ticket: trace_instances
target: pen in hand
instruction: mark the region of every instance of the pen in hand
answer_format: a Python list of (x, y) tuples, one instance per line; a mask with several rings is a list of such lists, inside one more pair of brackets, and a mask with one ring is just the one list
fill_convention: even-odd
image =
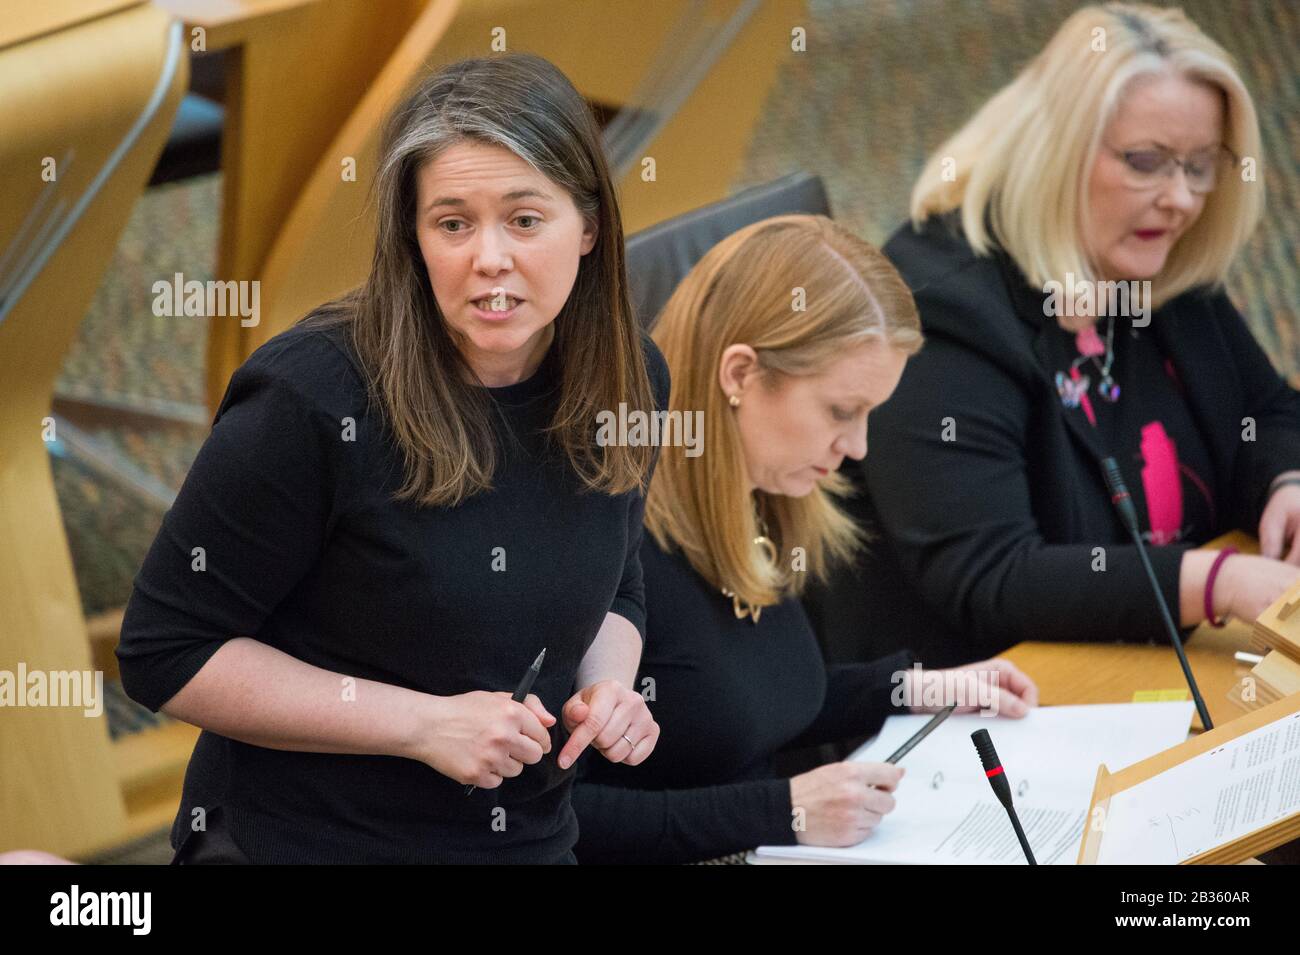
[[(546, 648), (543, 648), (533, 663), (525, 673), (513, 694), (511, 698), (513, 702), (522, 703), (526, 699), (538, 675), (546, 653)], [(470, 795), (477, 787), (473, 784), (467, 784), (465, 788), (465, 796)]]

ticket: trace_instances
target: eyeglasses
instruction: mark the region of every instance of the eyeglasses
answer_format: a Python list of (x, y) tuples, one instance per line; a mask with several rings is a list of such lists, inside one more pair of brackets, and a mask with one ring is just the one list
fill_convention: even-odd
[(1125, 186), (1137, 190), (1150, 190), (1160, 187), (1165, 179), (1172, 178), (1176, 167), (1182, 167), (1190, 192), (1201, 195), (1212, 192), (1217, 186), (1220, 176), (1237, 163), (1233, 151), (1224, 145), (1191, 154), (1184, 158), (1162, 147), (1155, 146), (1132, 150), (1117, 150), (1107, 144), (1106, 149), (1125, 163)]

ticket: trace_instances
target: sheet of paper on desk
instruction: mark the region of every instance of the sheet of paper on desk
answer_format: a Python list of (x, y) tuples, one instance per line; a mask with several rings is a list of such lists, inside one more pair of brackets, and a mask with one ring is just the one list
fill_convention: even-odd
[(1174, 864), (1234, 841), (1300, 810), (1300, 712), (1279, 722), (1266, 725), (1167, 770), (1111, 797), (1097, 864)]
[[(1074, 864), (1100, 763), (1113, 772), (1185, 741), (1194, 709), (1190, 701), (1177, 702), (1040, 707), (1021, 720), (982, 717), (974, 713), (951, 717), (900, 761), (907, 771), (895, 795), (898, 806), (866, 840), (850, 849), (803, 846), (759, 847), (753, 861), (931, 864), (1022, 864), (1026, 863), (1005, 809), (996, 801), (970, 737), (976, 729), (988, 729), (1011, 784), (1016, 808), (1038, 864)], [(930, 719), (922, 715), (891, 716), (878, 735), (851, 756), (854, 761), (882, 761)]]

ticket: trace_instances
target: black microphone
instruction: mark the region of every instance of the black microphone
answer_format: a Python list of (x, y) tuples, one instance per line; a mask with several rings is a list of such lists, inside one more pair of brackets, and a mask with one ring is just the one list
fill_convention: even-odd
[(1126, 528), (1132, 535), (1141, 536), (1135, 507), (1125, 484), (1116, 459), (1112, 457), (1106, 457), (1101, 462), (1105, 481), (1111, 496), (1112, 503), (1116, 508)]
[(1037, 865), (1013, 804), (1010, 785), (987, 730), (981, 729), (972, 733), (971, 737), (991, 785), (998, 799), (1006, 809), (1023, 851), (1030, 865)]
[(1193, 674), (1177, 629), (1148, 557), (1139, 527), (1135, 507), (1121, 475), (1117, 461), (1112, 457), (1106, 457), (1101, 461), (1103, 474), (1112, 502), (1133, 539), (1136, 546), (1187, 683), (1204, 729), (1213, 729), (1213, 725)]

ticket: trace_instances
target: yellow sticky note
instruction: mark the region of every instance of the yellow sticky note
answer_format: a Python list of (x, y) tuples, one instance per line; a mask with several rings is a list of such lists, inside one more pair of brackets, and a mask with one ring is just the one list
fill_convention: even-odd
[(1138, 690), (1133, 695), (1132, 702), (1136, 703), (1153, 702), (1181, 701), (1191, 699), (1188, 689), (1163, 689), (1161, 690)]

